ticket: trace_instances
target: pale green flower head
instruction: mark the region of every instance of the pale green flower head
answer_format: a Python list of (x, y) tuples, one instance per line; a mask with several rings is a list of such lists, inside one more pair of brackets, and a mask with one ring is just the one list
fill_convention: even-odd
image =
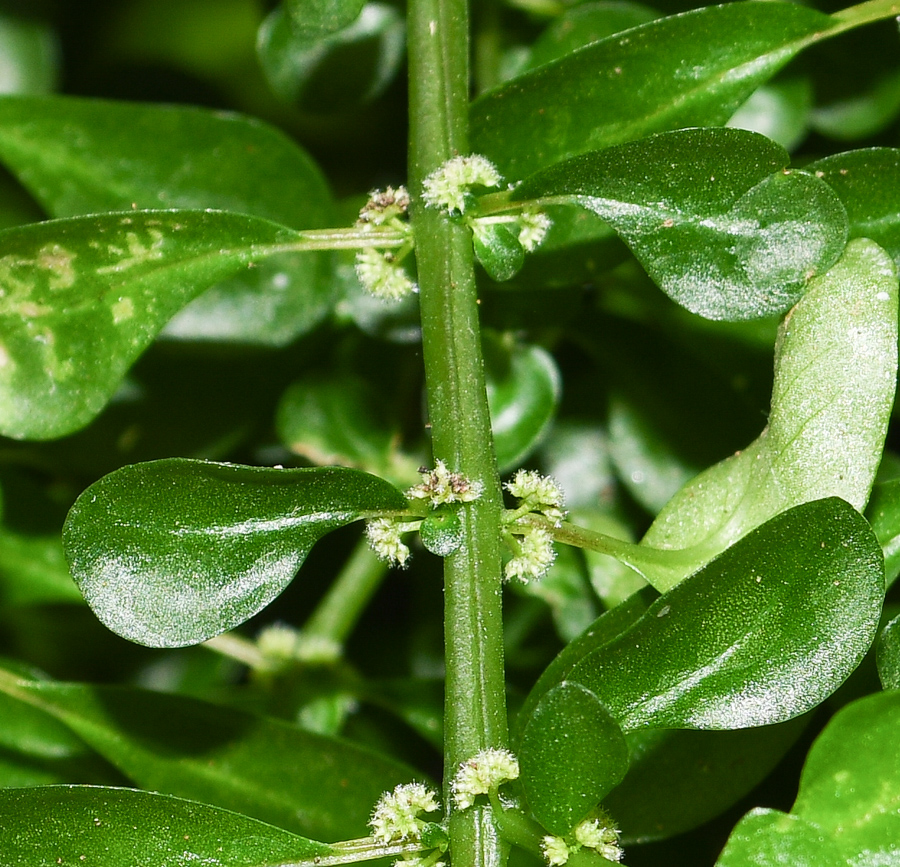
[(384, 844), (418, 839), (425, 822), (419, 818), (419, 814), (432, 812), (441, 809), (436, 794), (421, 783), (400, 784), (391, 792), (383, 794), (376, 805), (369, 823), (375, 840)]
[(476, 154), (467, 156), (458, 156), (447, 161), (439, 168), (426, 177), (423, 183), (423, 198), (427, 206), (440, 209), (453, 214), (463, 214), (466, 208), (466, 196), (472, 186), (497, 187), (503, 179), (496, 168), (486, 157)]

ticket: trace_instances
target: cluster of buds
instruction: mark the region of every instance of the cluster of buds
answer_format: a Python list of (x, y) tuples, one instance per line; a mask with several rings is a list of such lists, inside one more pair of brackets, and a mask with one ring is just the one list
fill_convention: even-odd
[(406, 494), (407, 498), (427, 501), (432, 508), (449, 503), (466, 503), (478, 500), (483, 489), (479, 483), (471, 481), (459, 472), (450, 472), (443, 461), (437, 460), (434, 469), (420, 468), (421, 483), (409, 489)]
[(479, 186), (490, 188), (499, 186), (503, 179), (495, 166), (485, 157), (477, 154), (452, 158), (426, 177), (423, 183), (423, 199), (427, 206), (443, 210), (451, 214), (464, 214), (470, 202), (470, 191), (472, 187)]
[(511, 480), (505, 484), (505, 489), (519, 501), (517, 508), (506, 514), (507, 526), (515, 526), (514, 532), (511, 528), (506, 535), (506, 542), (513, 552), (513, 557), (505, 564), (504, 573), (507, 580), (515, 579), (525, 583), (531, 580), (541, 578), (549, 569), (555, 558), (551, 533), (543, 527), (532, 525), (515, 525), (518, 519), (529, 514), (542, 515), (559, 527), (566, 516), (563, 493), (557, 482), (551, 478), (530, 470), (519, 470)]
[(437, 794), (421, 783), (400, 784), (391, 792), (383, 794), (376, 805), (369, 823), (374, 839), (382, 845), (419, 839), (427, 824), (419, 815), (440, 810)]
[(481, 751), (471, 758), (461, 764), (451, 784), (454, 806), (459, 810), (464, 810), (472, 806), (477, 796), (496, 793), (502, 783), (517, 779), (519, 775), (519, 764), (517, 758), (509, 750), (489, 748)]
[[(408, 275), (402, 265), (402, 261), (412, 249), (412, 240), (396, 252), (367, 247), (357, 253), (355, 269), (360, 283), (370, 293), (384, 300), (398, 300), (417, 291), (416, 285)], [(357, 225), (365, 231), (372, 231), (385, 226), (408, 233), (410, 227), (403, 220), (408, 211), (410, 200), (406, 188), (402, 186), (395, 188), (389, 186), (385, 190), (371, 190), (367, 204), (360, 210)]]
[(569, 838), (548, 835), (543, 838), (541, 848), (549, 867), (561, 867), (567, 863), (571, 854), (582, 848), (591, 849), (609, 861), (620, 862), (624, 854), (619, 844), (619, 832), (614, 826), (608, 815), (598, 808), (593, 817), (584, 820), (575, 827)]

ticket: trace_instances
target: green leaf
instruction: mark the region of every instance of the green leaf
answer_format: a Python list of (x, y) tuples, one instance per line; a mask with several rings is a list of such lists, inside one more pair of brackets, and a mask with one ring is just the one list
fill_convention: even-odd
[(420, 526), (419, 532), (422, 543), (431, 553), (441, 557), (446, 557), (458, 550), (464, 541), (464, 532), (457, 510), (444, 507), (428, 514)]
[(331, 855), (333, 848), (238, 814), (161, 794), (117, 788), (72, 786), (52, 786), (0, 792), (0, 844), (7, 867), (51, 867), (83, 863), (101, 867), (180, 867), (196, 863), (215, 864), (226, 863), (231, 867), (257, 867), (261, 864), (308, 860)]
[(836, 154), (810, 164), (805, 169), (826, 181), (838, 195), (845, 207), (849, 218), (850, 236), (869, 238), (883, 247), (900, 266), (900, 148), (872, 148)]
[(470, 112), (472, 149), (487, 156), (513, 181), (563, 159), (658, 132), (682, 127), (722, 125), (753, 91), (806, 46), (828, 32), (833, 20), (815, 10), (787, 3), (733, 3), (696, 10), (658, 20), (602, 40), (504, 84), (475, 101)]
[(564, 12), (544, 31), (531, 47), (527, 62), (521, 71), (524, 72), (561, 58), (580, 48), (626, 30), (646, 23), (659, 17), (659, 13), (648, 6), (633, 2), (605, 2), (585, 2)]
[(753, 528), (795, 504), (831, 496), (841, 497), (860, 510), (865, 506), (881, 457), (895, 386), (897, 358), (897, 280), (891, 259), (875, 243), (861, 239), (851, 242), (840, 262), (823, 277), (813, 281), (810, 290), (785, 319), (779, 331), (771, 409), (767, 427), (748, 448), (700, 474), (679, 491), (659, 515), (644, 538), (644, 545), (666, 549), (681, 549), (682, 561), (656, 574), (644, 573), (660, 590), (668, 588)]
[(0, 16), (0, 54), (4, 59), (2, 88), (4, 93), (23, 93), (35, 94), (52, 92), (57, 85), (59, 62), (59, 51), (54, 32), (48, 23), (3, 12)]
[(792, 867), (847, 867), (848, 863), (831, 841), (824, 837), (820, 829), (797, 816), (786, 814), (776, 810), (757, 808), (746, 815), (733, 830), (725, 847), (716, 863), (716, 867), (778, 867), (788, 864)]
[(576, 683), (563, 682), (546, 693), (537, 704), (525, 725), (519, 749), (522, 784), (531, 810), (539, 822), (554, 835), (565, 835), (589, 813), (624, 776), (628, 766), (628, 748), (621, 730), (595, 694)]
[[(323, 228), (334, 223), (332, 198), (322, 175), (309, 156), (283, 133), (260, 121), (234, 114), (186, 107), (55, 97), (5, 97), (0, 100), (0, 157), (52, 216), (65, 217), (104, 212), (168, 208), (225, 210), (260, 217), (297, 229)], [(220, 274), (221, 283), (212, 293), (196, 301), (168, 328), (169, 335), (285, 345), (317, 324), (335, 300), (326, 256), (309, 252), (280, 254), (231, 279)]]
[(566, 680), (579, 683), (595, 693), (626, 731), (642, 727), (722, 729), (774, 724), (804, 713), (826, 699), (859, 664), (874, 640), (883, 598), (882, 556), (868, 523), (848, 504), (833, 497), (797, 506), (768, 521), (658, 600), (625, 632), (580, 660), (564, 674)]
[(361, 16), (336, 32), (321, 36), (298, 24), (285, 7), (276, 8), (261, 25), (257, 43), (257, 50), (261, 66), (271, 87), (282, 99), (296, 104), (302, 110), (323, 114), (330, 114), (348, 110), (376, 99), (393, 81), (401, 67), (405, 52), (405, 23), (402, 15), (394, 6), (373, 2), (366, 4)]
[(900, 692), (895, 690), (867, 696), (842, 708), (832, 719), (810, 749), (801, 777), (799, 792), (791, 812), (814, 824), (832, 837), (847, 863), (868, 867), (897, 863), (897, 844), (900, 839), (900, 753), (897, 749), (897, 733), (900, 726)]
[(803, 731), (809, 720), (804, 716), (776, 725), (726, 731), (666, 730), (640, 730), (628, 733), (629, 767), (625, 780), (604, 799), (604, 805), (615, 818), (625, 845), (666, 839), (693, 829), (721, 814), (746, 795), (769, 775)]
[(518, 344), (509, 339), (498, 339), (485, 334), (483, 340), (485, 359), (487, 392), (498, 464), (501, 472), (506, 472), (520, 465), (539, 444), (555, 414), (560, 399), (561, 389), (560, 375), (552, 356), (539, 346)]
[(886, 584), (889, 588), (900, 574), (900, 480), (894, 479), (883, 482), (876, 482), (866, 511), (875, 533), (882, 547), (885, 558), (885, 574)]
[(796, 148), (807, 135), (813, 98), (812, 84), (807, 76), (790, 74), (772, 81), (756, 90), (729, 120), (728, 127), (755, 131), (775, 141), (788, 150)]
[(249, 467), (182, 459), (168, 459), (120, 468), (85, 490), (70, 510), (62, 535), (74, 579), (99, 619), (113, 631), (133, 641), (155, 647), (172, 647), (198, 643), (239, 625), (268, 605), (290, 583), (314, 543), (328, 532), (367, 515), (404, 509), (407, 501), (393, 486), (373, 476), (348, 468), (285, 469)]
[(884, 689), (900, 690), (900, 616), (893, 618), (883, 629), (876, 646), (876, 658), (879, 677)]
[(660, 288), (682, 306), (709, 319), (732, 320), (759, 318), (784, 312), (800, 298), (813, 276), (824, 273), (841, 257), (847, 238), (847, 216), (836, 194), (820, 180), (803, 172), (785, 169), (790, 159), (781, 147), (759, 135), (744, 130), (696, 129), (663, 133), (644, 140), (581, 155), (527, 177), (512, 195), (517, 201), (546, 198), (556, 202), (568, 200), (593, 212), (613, 226)]
[(473, 244), (476, 257), (490, 278), (497, 282), (505, 282), (515, 276), (524, 264), (525, 252), (518, 239), (518, 235), (506, 224), (477, 225), (473, 240)]
[(58, 534), (50, 536), (35, 536), (16, 533), (0, 527), (0, 601), (5, 606), (13, 607), (44, 604), (53, 604), (81, 602), (82, 598), (70, 575)]
[(347, 839), (364, 834), (371, 810), (381, 793), (417, 775), (411, 768), (351, 743), (315, 734), (285, 722), (184, 697), (130, 688), (20, 681), (0, 671), (0, 690), (58, 719), (140, 787), (188, 798), (239, 812), (298, 833), (324, 839)]
[(267, 221), (232, 213), (209, 211), (139, 211), (51, 221), (0, 232), (0, 280), (6, 288), (0, 309), (3, 339), (0, 345), (0, 433), (9, 437), (45, 439), (61, 436), (82, 427), (102, 409), (118, 387), (131, 364), (153, 340), (161, 328), (187, 302), (217, 281), (244, 270), (258, 259), (296, 241), (298, 233)]
[(292, 18), (298, 30), (306, 34), (310, 42), (315, 41), (350, 25), (360, 15), (367, 0), (285, 0), (284, 7)]

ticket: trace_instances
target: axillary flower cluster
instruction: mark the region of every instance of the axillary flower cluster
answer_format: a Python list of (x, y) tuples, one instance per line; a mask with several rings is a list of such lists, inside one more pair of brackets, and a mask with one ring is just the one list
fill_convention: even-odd
[[(448, 837), (442, 824), (425, 820), (421, 815), (439, 811), (441, 806), (436, 793), (421, 783), (410, 783), (399, 786), (379, 799), (369, 823), (376, 843), (386, 847), (395, 846), (407, 847), (402, 859), (396, 862), (397, 867), (444, 867), (443, 859), (448, 847)], [(520, 774), (519, 762), (515, 755), (507, 749), (487, 748), (460, 764), (450, 784), (453, 811), (464, 811), (476, 806), (480, 797), (495, 811), (502, 834), (505, 827), (515, 827), (502, 820), (508, 809), (518, 812), (513, 802), (501, 801), (500, 789), (504, 784), (517, 780)], [(549, 867), (563, 867), (574, 853), (584, 850), (612, 862), (619, 862), (623, 856), (618, 833), (609, 817), (601, 808), (597, 808), (564, 837), (551, 835), (537, 836), (532, 830), (526, 834), (533, 842), (517, 841), (536, 852), (538, 848)]]
[[(525, 208), (517, 212), (481, 216), (469, 214), (477, 200), (473, 193), (476, 188), (497, 188), (503, 180), (491, 162), (479, 154), (451, 158), (423, 181), (422, 200), (426, 207), (438, 209), (453, 217), (462, 217), (477, 239), (485, 242), (496, 227), (505, 226), (514, 232), (518, 243), (524, 252), (531, 252), (542, 243), (550, 226), (550, 219), (541, 212)], [(412, 229), (407, 219), (411, 199), (406, 187), (388, 187), (383, 190), (373, 190), (361, 211), (355, 227), (365, 233), (371, 233), (372, 244), (357, 252), (355, 268), (360, 284), (370, 293), (385, 300), (398, 300), (419, 290), (403, 264), (414, 248)], [(386, 230), (405, 238), (396, 249), (380, 249), (379, 234), (384, 235)]]

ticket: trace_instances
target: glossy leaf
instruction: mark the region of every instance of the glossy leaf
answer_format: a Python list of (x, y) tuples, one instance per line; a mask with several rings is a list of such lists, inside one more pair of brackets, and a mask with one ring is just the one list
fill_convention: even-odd
[(784, 312), (800, 298), (814, 275), (823, 274), (841, 257), (847, 238), (847, 216), (836, 194), (822, 181), (806, 173), (787, 169), (788, 154), (773, 142), (745, 130), (697, 129), (658, 134), (648, 139), (581, 155), (527, 177), (514, 193), (515, 200), (542, 199), (569, 201), (593, 212), (613, 226), (660, 288), (686, 309), (710, 319), (731, 320), (759, 318)]
[(889, 588), (900, 574), (900, 480), (895, 479), (876, 483), (872, 490), (872, 495), (867, 508), (867, 514), (881, 546), (885, 557), (885, 573), (886, 583)]
[(661, 590), (669, 587), (763, 521), (796, 504), (830, 496), (842, 497), (859, 510), (865, 506), (881, 457), (895, 386), (897, 355), (897, 280), (891, 260), (873, 241), (853, 240), (838, 264), (817, 281), (781, 325), (776, 351), (775, 377), (768, 426), (748, 448), (705, 471), (680, 490), (659, 515), (642, 541), (653, 548), (680, 549), (684, 560), (666, 574), (646, 575)]
[(771, 139), (787, 149), (791, 150), (799, 145), (807, 134), (813, 99), (812, 85), (808, 77), (795, 74), (777, 78), (756, 90), (727, 123), (729, 127), (755, 131)]
[(43, 439), (60, 436), (82, 427), (100, 411), (119, 386), (127, 370), (172, 315), (211, 284), (248, 268), (254, 261), (297, 239), (296, 232), (267, 221), (226, 212), (202, 211), (149, 211), (90, 216), (30, 225), (0, 232), (0, 244), (5, 254), (0, 262), (0, 278), (7, 287), (0, 308), (4, 336), (0, 349), (0, 433), (10, 437)]
[(519, 749), (522, 784), (532, 813), (547, 830), (556, 835), (564, 835), (588, 814), (623, 777), (628, 766), (628, 748), (621, 730), (596, 695), (578, 684), (564, 681), (546, 693), (537, 704), (525, 725)]
[(722, 729), (774, 724), (806, 712), (828, 697), (859, 664), (875, 637), (883, 596), (881, 551), (866, 521), (847, 503), (834, 498), (807, 503), (780, 514), (740, 540), (697, 573), (660, 598), (624, 633), (578, 661), (564, 676), (596, 693), (625, 731), (642, 727)]
[(724, 849), (716, 863), (716, 867), (779, 867), (788, 863), (794, 867), (846, 867), (847, 862), (835, 845), (822, 834), (819, 828), (797, 816), (770, 809), (757, 808), (746, 815), (734, 829)]
[(497, 460), (502, 473), (520, 465), (538, 445), (557, 409), (561, 387), (559, 373), (552, 357), (540, 347), (517, 344), (511, 341), (492, 339), (486, 336), (484, 343), (487, 389)]
[(660, 14), (653, 9), (637, 2), (611, 2), (600, 0), (600, 2), (584, 2), (563, 12), (541, 35), (531, 47), (527, 62), (521, 71), (527, 71), (561, 58), (572, 52), (605, 38), (656, 19)]
[(893, 690), (868, 696), (842, 708), (829, 723), (809, 751), (800, 780), (800, 788), (792, 811), (831, 835), (848, 863), (870, 867), (898, 863), (900, 834), (900, 754), (897, 748), (897, 732), (900, 725), (900, 692)]
[[(0, 157), (52, 216), (64, 217), (134, 209), (219, 209), (261, 217), (297, 229), (321, 228), (333, 224), (332, 201), (321, 172), (303, 150), (281, 132), (261, 122), (238, 115), (180, 106), (153, 105), (51, 96), (0, 98)], [(320, 322), (334, 299), (326, 273), (329, 261), (318, 253), (289, 253), (276, 256), (237, 276), (219, 275), (220, 286), (184, 311), (167, 330), (172, 335), (284, 345)]]
[(404, 509), (407, 501), (399, 491), (379, 478), (348, 468), (272, 469), (180, 459), (168, 459), (120, 468), (85, 490), (71, 509), (62, 534), (74, 579), (99, 619), (112, 630), (133, 641), (161, 648), (195, 644), (237, 626), (264, 608), (290, 583), (314, 543), (328, 532), (367, 515)]
[(900, 690), (900, 617), (895, 617), (883, 628), (876, 646), (876, 655), (879, 678), (885, 689)]
[(193, 863), (228, 864), (232, 867), (254, 867), (266, 863), (281, 863), (329, 856), (333, 848), (238, 814), (162, 794), (115, 788), (76, 786), (57, 786), (0, 791), (0, 844), (7, 867), (53, 867), (84, 862), (99, 867), (184, 867)]
[(511, 279), (521, 268), (525, 260), (525, 252), (518, 239), (518, 235), (506, 224), (489, 224), (478, 228), (472, 240), (476, 257), (490, 278), (497, 282), (503, 282)]
[(900, 266), (900, 148), (871, 148), (840, 153), (817, 161), (807, 166), (807, 171), (814, 173), (827, 182), (837, 194), (847, 210), (851, 237), (869, 238), (883, 247)]
[(303, 110), (323, 114), (345, 111), (371, 101), (381, 95), (394, 79), (401, 67), (405, 52), (405, 23), (402, 15), (395, 7), (382, 3), (365, 3), (360, 16), (337, 31), (321, 37), (298, 23), (283, 6), (273, 10), (260, 28), (257, 47), (260, 63), (272, 88), (281, 98), (296, 104)]
[(827, 32), (833, 20), (811, 9), (784, 3), (731, 3), (664, 18), (607, 38), (507, 82), (474, 102), (471, 113), (473, 151), (487, 155), (512, 182), (574, 155), (633, 140), (655, 132), (683, 127), (721, 125), (763, 83), (803, 48)]
[(298, 833), (325, 839), (346, 839), (364, 835), (370, 812), (381, 793), (413, 778), (416, 772), (400, 763), (350, 743), (314, 734), (288, 723), (184, 697), (129, 688), (19, 681), (0, 671), (0, 689), (60, 721), (140, 787), (192, 799), (242, 813)]
[(629, 767), (625, 780), (604, 799), (604, 805), (615, 818), (625, 845), (666, 839), (691, 830), (724, 812), (745, 796), (768, 776), (803, 732), (809, 720), (804, 716), (776, 725), (726, 731), (666, 730), (640, 730), (628, 733)]

